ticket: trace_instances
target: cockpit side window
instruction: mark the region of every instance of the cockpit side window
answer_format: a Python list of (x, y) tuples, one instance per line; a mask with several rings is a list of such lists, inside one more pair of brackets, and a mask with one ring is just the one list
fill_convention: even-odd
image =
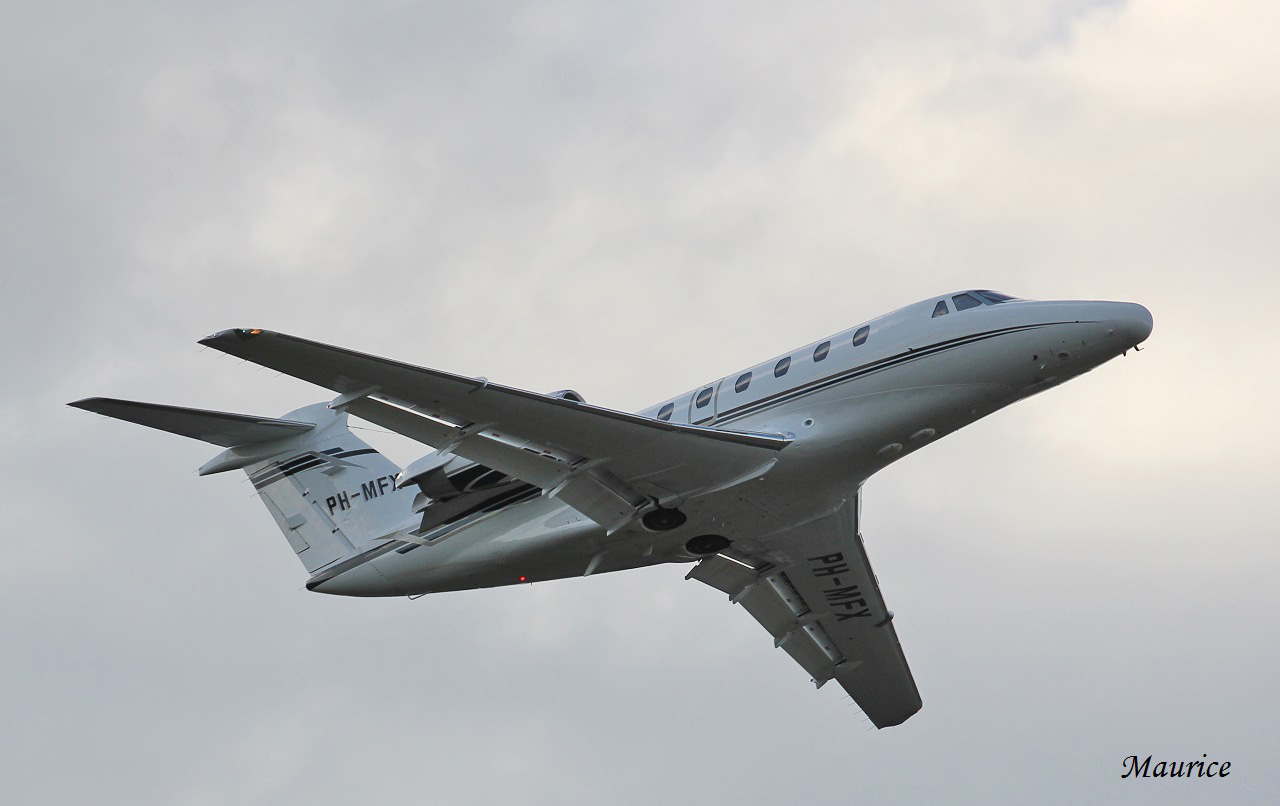
[(937, 302), (937, 303), (932, 314), (933, 319), (938, 317), (946, 315), (950, 312), (944, 299)]
[(952, 300), (956, 307), (956, 311), (961, 311), (976, 307), (980, 307), (982, 304), (979, 300), (967, 293), (953, 296)]
[(991, 304), (997, 304), (1012, 300), (1019, 299), (1012, 296), (988, 290), (981, 290), (972, 292)]

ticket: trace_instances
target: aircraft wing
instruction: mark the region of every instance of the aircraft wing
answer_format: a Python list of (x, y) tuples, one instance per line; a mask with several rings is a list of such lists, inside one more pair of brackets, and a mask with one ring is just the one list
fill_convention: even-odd
[[(227, 330), (204, 339), (199, 343), (342, 393), (330, 406), (344, 407), (354, 415), (537, 486), (558, 497), (610, 531), (620, 528), (654, 502), (667, 506), (729, 487), (767, 472), (791, 438), (780, 435), (730, 431), (661, 421), (381, 358), (270, 331)], [(414, 480), (413, 464), (402, 474), (401, 485)]]
[(818, 687), (833, 679), (840, 684), (879, 729), (900, 724), (921, 709), (921, 699), (892, 624), (892, 613), (887, 610), (858, 531), (858, 498), (817, 519), (761, 539), (768, 545), (767, 560), (736, 555), (735, 551), (703, 559), (687, 576), (729, 594), (731, 601), (743, 606), (775, 639), (775, 647), (781, 647), (809, 673)]

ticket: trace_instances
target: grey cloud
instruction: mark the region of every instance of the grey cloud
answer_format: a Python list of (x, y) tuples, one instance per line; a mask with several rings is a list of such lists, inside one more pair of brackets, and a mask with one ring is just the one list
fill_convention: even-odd
[[(0, 38), (0, 258), (3, 262), (5, 493), (3, 734), (0, 779), (14, 802), (288, 803), (418, 799), (452, 803), (812, 801), (1263, 802), (1275, 788), (1276, 548), (1270, 534), (1272, 374), (1277, 128), (1270, 11), (1253, 6), (1086, 3), (589, 5), (563, 1), (531, 8), (514, 4), (226, 4), (213, 8), (45, 4), (12, 9)], [(326, 393), (196, 348), (194, 340), (223, 326), (264, 326), (535, 389), (576, 388), (602, 404), (634, 409), (932, 293), (984, 285), (1036, 297), (1133, 298), (1156, 313), (1150, 347), (954, 435), (869, 482), (863, 531), (926, 704), (904, 727), (875, 733), (831, 686), (817, 692), (747, 616), (672, 568), (403, 602), (329, 599), (300, 591), (304, 576), (245, 483), (193, 476), (206, 447), (62, 407), (76, 397), (105, 394), (277, 415)], [(1231, 779), (1160, 787), (1118, 779), (1128, 753), (1233, 759)], [(415, 446), (374, 432), (367, 437), (403, 463)]]

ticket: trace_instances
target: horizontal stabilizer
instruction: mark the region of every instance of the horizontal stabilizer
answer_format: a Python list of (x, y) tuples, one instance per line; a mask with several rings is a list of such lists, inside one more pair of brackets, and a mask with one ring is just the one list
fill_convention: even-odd
[(296, 409), (280, 419), (103, 398), (87, 398), (68, 405), (92, 412), (227, 447), (198, 470), (200, 475), (242, 469), (305, 569), (313, 575), (396, 535), (410, 530), (420, 521), (413, 508), (415, 491), (394, 487), (400, 468), (348, 430), (348, 414), (322, 402)]
[(72, 402), (70, 406), (225, 447), (232, 447), (295, 436), (316, 427), (311, 423), (124, 400), (96, 397)]

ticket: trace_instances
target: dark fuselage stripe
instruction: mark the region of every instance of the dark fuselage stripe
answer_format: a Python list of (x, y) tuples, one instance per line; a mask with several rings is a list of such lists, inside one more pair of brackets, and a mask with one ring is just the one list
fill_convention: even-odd
[(711, 422), (717, 424), (744, 417), (811, 394), (848, 381), (863, 377), (922, 358), (998, 336), (1040, 328), (1059, 323), (1040, 324), (1016, 326), (952, 339), (919, 348), (911, 348), (906, 351), (823, 377), (794, 388), (781, 391), (762, 399), (719, 412)]
[[(282, 461), (276, 462), (253, 475), (251, 479), (258, 480), (267, 476), (293, 468), (303, 463), (316, 460), (314, 456), (311, 452), (307, 452)], [(342, 449), (337, 447), (321, 452), (327, 455), (331, 455), (339, 453)]]
[[(256, 489), (260, 489), (285, 477), (325, 464), (325, 460), (314, 456), (307, 455), (262, 472), (253, 478), (252, 482)], [(368, 448), (342, 452), (340, 448), (325, 450), (325, 454), (339, 459), (368, 454), (377, 453), (376, 449)]]

